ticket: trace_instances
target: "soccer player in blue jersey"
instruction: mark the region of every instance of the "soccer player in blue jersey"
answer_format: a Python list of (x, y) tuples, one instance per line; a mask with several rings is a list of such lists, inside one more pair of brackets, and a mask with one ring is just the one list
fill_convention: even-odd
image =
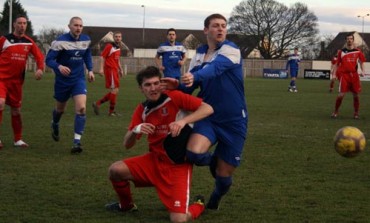
[[(170, 77), (175, 78), (179, 80), (181, 75), (181, 66), (183, 66), (186, 60), (186, 54), (185, 56), (186, 51), (185, 47), (180, 43), (176, 41), (176, 31), (173, 27), (167, 30), (167, 37), (168, 41), (164, 43), (160, 44), (157, 50), (157, 53), (155, 57), (155, 62), (158, 67), (163, 73), (165, 77)], [(161, 63), (160, 57), (162, 57), (162, 61)]]
[(298, 53), (298, 47), (294, 48), (294, 52), (293, 54), (289, 54), (286, 66), (287, 73), (289, 67), (290, 69), (289, 71), (291, 79), (290, 84), (288, 88), (288, 91), (293, 92), (298, 92), (296, 85), (296, 81), (298, 74), (299, 69), (300, 57)]
[(46, 57), (46, 64), (53, 69), (55, 74), (54, 93), (54, 97), (56, 101), (55, 107), (52, 113), (52, 137), (55, 141), (59, 141), (59, 122), (63, 113), (65, 112), (67, 102), (71, 96), (74, 102), (75, 109), (74, 134), (73, 146), (71, 150), (71, 154), (77, 154), (82, 152), (81, 141), (80, 143), (81, 137), (84, 131), (86, 119), (86, 92), (85, 69), (88, 69), (88, 80), (91, 82), (95, 80), (94, 74), (92, 70), (93, 67), (90, 46), (91, 41), (89, 36), (82, 34), (83, 26), (83, 20), (79, 17), (72, 17), (68, 26), (70, 30), (69, 32), (60, 36), (53, 42), (49, 51)]
[[(181, 79), (183, 83), (177, 88), (190, 93), (198, 87), (201, 87), (198, 96), (213, 107), (214, 113), (209, 117), (195, 123), (192, 134), (188, 142), (186, 156), (188, 161), (200, 166), (209, 165), (212, 174), (215, 179), (215, 186), (207, 204), (208, 209), (218, 209), (221, 198), (228, 192), (232, 182), (232, 176), (235, 170), (240, 164), (242, 157), (242, 153), (247, 133), (248, 114), (244, 92), (244, 85), (241, 53), (238, 47), (232, 42), (226, 40), (227, 28), (227, 20), (223, 15), (217, 14), (212, 14), (205, 19), (204, 24), (204, 30), (207, 40), (207, 44), (201, 46), (197, 49), (196, 54), (192, 59), (190, 65), (190, 72), (184, 74)], [(174, 80), (163, 78), (163, 87), (174, 88)], [(216, 145), (213, 154), (208, 151), (212, 145)]]

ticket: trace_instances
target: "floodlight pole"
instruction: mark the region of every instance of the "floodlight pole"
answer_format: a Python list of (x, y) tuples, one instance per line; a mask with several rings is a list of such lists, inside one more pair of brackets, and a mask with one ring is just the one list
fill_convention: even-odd
[(142, 38), (143, 46), (144, 48), (145, 42), (145, 5), (141, 5), (141, 6), (143, 9), (143, 25)]
[(12, 0), (9, 0), (9, 33), (13, 32), (12, 31)]
[(370, 16), (370, 14), (367, 14), (362, 16), (360, 15), (356, 16), (359, 18), (362, 18), (362, 36), (361, 34), (362, 40), (362, 46), (363, 48), (364, 41), (363, 37), (364, 29), (364, 18)]

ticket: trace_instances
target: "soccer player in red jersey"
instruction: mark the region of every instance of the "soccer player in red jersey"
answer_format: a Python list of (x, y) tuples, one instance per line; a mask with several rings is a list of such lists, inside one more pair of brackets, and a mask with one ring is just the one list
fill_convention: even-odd
[(109, 111), (108, 116), (118, 116), (119, 114), (115, 112), (115, 107), (116, 103), (117, 95), (119, 91), (120, 81), (120, 77), (124, 76), (120, 61), (121, 50), (120, 47), (122, 44), (122, 36), (121, 32), (116, 31), (113, 35), (114, 41), (113, 43), (108, 43), (101, 54), (102, 60), (100, 73), (105, 75), (105, 87), (111, 90), (99, 100), (93, 103), (94, 113), (99, 116), (99, 109), (100, 105), (108, 101), (110, 102)]
[[(199, 120), (208, 116), (213, 113), (213, 108), (200, 99), (176, 90), (172, 91), (163, 91), (160, 84), (161, 75), (159, 69), (153, 66), (149, 66), (139, 72), (136, 78), (140, 89), (146, 98), (146, 101), (138, 105), (135, 110), (123, 143), (126, 148), (130, 149), (142, 135), (147, 135), (147, 139), (149, 144), (149, 152), (142, 155), (124, 159), (113, 163), (109, 169), (109, 177), (114, 189), (118, 196), (119, 202), (106, 205), (107, 209), (113, 211), (129, 211), (138, 210), (133, 201), (130, 188), (130, 180), (134, 183), (136, 187), (155, 187), (158, 195), (160, 199), (170, 214), (170, 218), (171, 222), (185, 222), (198, 218), (205, 208), (204, 203), (204, 198), (201, 196), (197, 196), (196, 201), (189, 205), (189, 198), (193, 165), (187, 162), (177, 164), (171, 161), (162, 144), (169, 133), (173, 136), (177, 136), (185, 125)], [(181, 110), (194, 111), (188, 115), (178, 120), (176, 120)]]
[[(335, 109), (331, 116), (332, 118), (336, 118), (341, 104), (344, 97), (347, 92), (352, 92), (353, 95), (354, 119), (359, 119), (359, 109), (360, 103), (359, 98), (359, 94), (361, 90), (360, 76), (363, 76), (365, 58), (363, 54), (360, 49), (354, 47), (354, 38), (353, 34), (348, 34), (346, 37), (346, 47), (342, 49), (338, 52), (338, 61), (333, 73), (340, 74), (339, 93), (336, 99)], [(358, 73), (358, 65), (360, 63), (361, 73)]]
[[(18, 15), (13, 23), (14, 32), (0, 38), (0, 126), (2, 122), (3, 111), (6, 105), (9, 105), (11, 109), (11, 122), (13, 130), (14, 140), (14, 147), (28, 147), (28, 144), (22, 140), (22, 124), (21, 113), (22, 91), (25, 75), (27, 59), (29, 54), (32, 54), (36, 60), (37, 68), (35, 75), (36, 80), (40, 80), (42, 76), (44, 67), (44, 56), (33, 40), (24, 33), (26, 33), (28, 18), (23, 15)], [(0, 150), (3, 146), (1, 139), (0, 141)]]
[(330, 82), (329, 91), (330, 93), (333, 92), (335, 80), (338, 79), (339, 81), (339, 79), (336, 73), (334, 73), (334, 70), (338, 60), (338, 55), (339, 49), (336, 54), (334, 56), (331, 61), (331, 78)]

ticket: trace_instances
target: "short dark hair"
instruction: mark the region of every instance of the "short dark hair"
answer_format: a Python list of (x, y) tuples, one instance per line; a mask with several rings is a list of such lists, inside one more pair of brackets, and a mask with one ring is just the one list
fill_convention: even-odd
[(298, 47), (295, 47), (294, 50), (299, 50)]
[(353, 33), (350, 33), (346, 35), (345, 40), (347, 40), (347, 37), (352, 36), (354, 40), (354, 36)]
[(176, 34), (176, 30), (173, 28), (169, 28), (167, 31), (167, 35), (170, 31), (174, 31)]
[(153, 77), (157, 77), (161, 78), (162, 76), (158, 68), (154, 66), (149, 66), (145, 68), (139, 71), (139, 72), (136, 76), (136, 80), (139, 86), (141, 86), (144, 80), (144, 79), (148, 79)]
[(204, 28), (208, 28), (209, 25), (211, 20), (214, 19), (223, 19), (226, 23), (227, 21), (227, 20), (223, 15), (216, 13), (214, 14), (212, 14), (207, 17), (204, 21)]
[(15, 21), (19, 18), (25, 18), (28, 22), (28, 17), (24, 14), (17, 14), (14, 18), (13, 22), (17, 22)]

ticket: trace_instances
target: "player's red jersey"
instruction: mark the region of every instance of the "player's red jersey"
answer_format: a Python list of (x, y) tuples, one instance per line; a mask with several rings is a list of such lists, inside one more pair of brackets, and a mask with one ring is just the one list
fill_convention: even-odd
[(331, 61), (332, 66), (333, 65), (337, 64), (338, 58), (337, 56), (334, 56)]
[(137, 106), (135, 110), (133, 115), (132, 120), (129, 126), (129, 130), (131, 130), (136, 126), (142, 123), (152, 123), (155, 127), (155, 133), (148, 135), (149, 151), (168, 156), (163, 148), (163, 142), (165, 138), (169, 134), (169, 129), (168, 125), (176, 120), (177, 115), (183, 110), (190, 111), (194, 111), (201, 105), (202, 101), (200, 98), (196, 98), (190, 95), (175, 90), (173, 91), (168, 91), (164, 92), (158, 102), (154, 103), (154, 104), (147, 101)]
[(358, 49), (357, 48), (353, 49), (349, 50), (351, 49), (344, 48), (338, 52), (338, 63), (337, 61), (338, 66), (338, 70), (341, 74), (348, 73), (357, 73), (358, 66), (358, 62), (361, 61), (361, 62), (365, 62), (365, 58), (363, 53)]
[(26, 64), (29, 53), (33, 55), (37, 64), (37, 69), (44, 69), (44, 57), (40, 50), (31, 38), (25, 35), (21, 37), (16, 36), (13, 34), (9, 34), (0, 38), (0, 80), (18, 80), (22, 83), (24, 81), (25, 69)]
[(119, 63), (121, 52), (119, 46), (113, 43), (108, 43), (101, 54), (102, 57), (104, 58), (105, 62), (104, 66), (110, 67), (111, 68), (117, 70), (119, 69)]

